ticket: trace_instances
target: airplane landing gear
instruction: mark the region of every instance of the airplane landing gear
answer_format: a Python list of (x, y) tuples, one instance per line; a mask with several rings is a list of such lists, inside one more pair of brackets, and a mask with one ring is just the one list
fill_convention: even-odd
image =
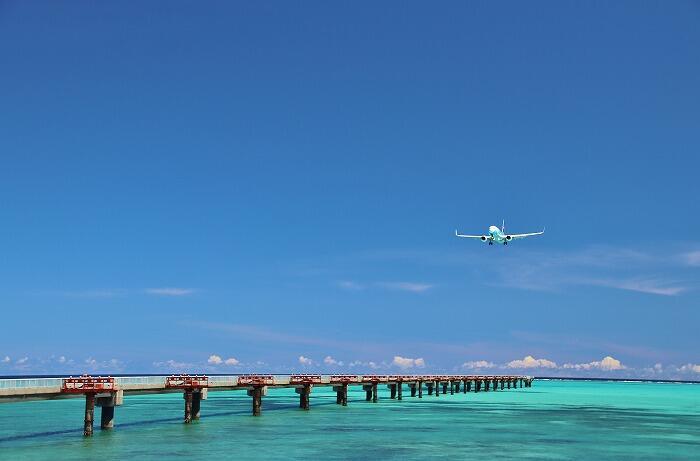
[(490, 240), (488, 243), (490, 245), (494, 244), (492, 243), (494, 242)]

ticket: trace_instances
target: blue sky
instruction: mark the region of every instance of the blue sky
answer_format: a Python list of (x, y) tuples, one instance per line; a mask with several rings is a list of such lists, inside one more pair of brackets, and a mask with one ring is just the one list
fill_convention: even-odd
[[(700, 270), (698, 156), (700, 145), (700, 8), (696, 2), (535, 2), (444, 2), (437, 6), (423, 2), (271, 2), (266, 4), (169, 2), (119, 4), (0, 1), (0, 307), (0, 374), (101, 372), (380, 371), (517, 370), (535, 374), (700, 378), (699, 295)], [(512, 233), (548, 229), (546, 235), (499, 248), (454, 238), (454, 230), (479, 234), (503, 219)]]

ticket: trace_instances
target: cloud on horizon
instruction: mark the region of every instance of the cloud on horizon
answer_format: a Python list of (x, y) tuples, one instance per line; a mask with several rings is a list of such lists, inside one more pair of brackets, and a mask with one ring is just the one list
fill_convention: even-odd
[(557, 368), (557, 364), (555, 362), (545, 359), (536, 359), (529, 355), (520, 360), (514, 360), (507, 363), (506, 366), (508, 368), (521, 368), (525, 369), (530, 368)]
[(147, 288), (145, 291), (147, 294), (161, 296), (184, 296), (192, 294), (196, 290), (189, 288), (167, 287), (163, 287), (159, 288)]
[(415, 359), (411, 358), (407, 358), (399, 356), (394, 356), (392, 361), (392, 365), (396, 366), (402, 369), (406, 369), (415, 367), (420, 368), (425, 367), (425, 362), (423, 358), (417, 358)]

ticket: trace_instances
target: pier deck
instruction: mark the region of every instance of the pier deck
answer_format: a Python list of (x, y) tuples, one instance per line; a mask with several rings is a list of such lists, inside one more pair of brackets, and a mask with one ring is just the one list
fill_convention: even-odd
[(377, 402), (379, 395), (379, 384), (388, 389), (390, 399), (402, 400), (404, 385), (410, 390), (410, 397), (423, 398), (423, 387), (427, 387), (428, 395), (435, 396), (458, 393), (498, 391), (532, 386), (533, 378), (529, 376), (463, 375), (328, 375), (294, 374), (290, 375), (195, 375), (96, 377), (86, 375), (75, 377), (0, 379), (0, 403), (27, 400), (44, 400), (85, 396), (84, 435), (93, 435), (94, 406), (101, 407), (101, 429), (113, 429), (115, 407), (122, 405), (125, 394), (182, 392), (185, 404), (184, 423), (199, 419), (202, 400), (206, 400), (209, 391), (232, 390), (245, 390), (252, 399), (252, 415), (259, 416), (262, 410), (262, 400), (271, 388), (294, 388), (300, 397), (300, 409), (310, 410), (310, 395), (313, 387), (332, 387), (337, 396), (336, 403), (344, 406), (348, 405), (347, 394), (348, 386), (361, 386), (366, 393), (366, 402)]

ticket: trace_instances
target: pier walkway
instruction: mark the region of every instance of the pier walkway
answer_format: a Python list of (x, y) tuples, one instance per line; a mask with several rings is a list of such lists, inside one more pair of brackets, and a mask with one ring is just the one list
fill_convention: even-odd
[(443, 375), (330, 375), (292, 374), (288, 375), (212, 375), (128, 376), (120, 377), (83, 375), (76, 377), (0, 379), (0, 403), (27, 400), (85, 397), (84, 436), (92, 436), (95, 405), (101, 408), (101, 429), (111, 429), (114, 425), (115, 406), (123, 405), (124, 394), (182, 392), (184, 400), (184, 423), (200, 418), (201, 401), (207, 399), (208, 391), (229, 390), (245, 390), (252, 399), (252, 415), (257, 416), (261, 415), (263, 398), (271, 388), (294, 388), (300, 397), (300, 408), (308, 411), (310, 407), (310, 395), (313, 387), (333, 387), (338, 405), (347, 406), (348, 386), (362, 386), (368, 402), (377, 402), (379, 395), (379, 385), (386, 386), (390, 399), (403, 400), (405, 387), (411, 397), (423, 398), (424, 388), (428, 395), (437, 397), (448, 394), (475, 392), (500, 391), (532, 386), (533, 378), (529, 376)]

